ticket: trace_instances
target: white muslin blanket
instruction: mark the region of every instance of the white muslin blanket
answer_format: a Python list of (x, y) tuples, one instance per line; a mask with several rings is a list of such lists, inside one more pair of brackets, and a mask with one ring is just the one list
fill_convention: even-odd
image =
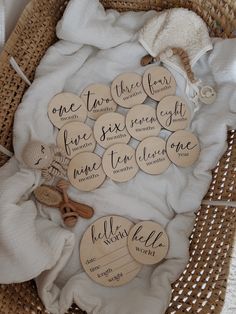
[[(0, 171), (0, 283), (20, 282), (36, 278), (38, 292), (48, 311), (55, 314), (64, 314), (74, 301), (81, 309), (94, 314), (163, 314), (168, 306), (171, 295), (171, 283), (178, 278), (188, 262), (189, 236), (192, 230), (194, 221), (194, 212), (198, 209), (211, 181), (211, 172), (226, 149), (227, 127), (236, 127), (236, 40), (227, 40), (213, 39), (213, 50), (200, 55), (193, 68), (195, 74), (204, 84), (213, 85), (217, 92), (216, 102), (212, 105), (203, 105), (196, 111), (193, 104), (189, 102), (192, 113), (192, 121), (190, 129), (198, 136), (201, 146), (200, 158), (194, 166), (184, 169), (171, 165), (163, 175), (151, 176), (140, 171), (135, 178), (128, 182), (120, 184), (107, 179), (103, 185), (93, 192), (83, 193), (70, 187), (70, 198), (91, 205), (95, 210), (95, 216), (89, 221), (81, 219), (72, 231), (63, 227), (59, 211), (36, 204), (29, 198), (33, 189), (42, 183), (40, 173), (26, 168), (21, 157), (23, 148), (29, 140), (38, 139), (46, 143), (55, 143), (57, 132), (47, 117), (47, 107), (50, 100), (55, 94), (65, 91), (80, 94), (85, 87), (92, 83), (103, 83), (110, 84), (117, 75), (123, 72), (136, 72), (142, 74), (145, 70), (140, 64), (140, 60), (147, 52), (139, 42), (139, 30), (152, 18), (158, 14), (154, 11), (120, 13), (110, 10), (105, 12), (98, 0), (71, 0), (62, 19), (57, 26), (57, 34), (60, 40), (48, 50), (39, 66), (33, 83), (25, 95), (15, 115), (14, 132), (14, 145), (15, 155)], [(156, 267), (144, 267), (135, 279), (125, 286), (118, 288), (107, 288), (98, 285), (88, 277), (81, 266), (79, 254), (79, 245), (82, 234), (91, 223), (98, 218), (110, 214), (120, 215), (128, 218), (135, 222), (142, 220), (155, 220), (166, 228), (171, 243), (166, 260)], [(166, 65), (177, 81), (177, 94), (188, 100), (186, 93), (186, 78), (170, 66)], [(148, 105), (155, 105), (153, 101), (147, 100)], [(168, 135), (163, 131), (161, 135), (164, 139)], [(134, 147), (138, 144), (134, 141), (130, 143)]]

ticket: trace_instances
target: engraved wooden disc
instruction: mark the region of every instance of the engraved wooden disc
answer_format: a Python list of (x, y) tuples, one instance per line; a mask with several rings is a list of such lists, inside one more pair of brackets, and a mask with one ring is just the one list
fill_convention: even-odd
[(143, 103), (147, 96), (143, 88), (142, 83), (142, 76), (136, 73), (124, 73), (120, 75), (113, 81), (113, 82), (111, 86), (111, 93), (113, 98), (115, 102), (121, 106), (126, 108), (130, 108), (134, 106), (135, 105)]
[(157, 119), (155, 109), (147, 105), (136, 105), (136, 106), (129, 110), (129, 111), (126, 117), (126, 126), (128, 131), (132, 137), (140, 141), (148, 137), (152, 136), (156, 136), (160, 133), (161, 127)]
[(168, 157), (166, 151), (166, 143), (163, 139), (156, 137), (151, 137), (143, 140), (139, 145), (136, 150), (136, 160), (140, 168), (145, 172), (149, 174), (156, 175), (160, 174), (167, 170), (171, 163), (171, 162)]
[(72, 93), (61, 93), (53, 97), (48, 106), (48, 115), (50, 120), (54, 125), (55, 126), (60, 129), (62, 126), (69, 122), (76, 121), (83, 122), (86, 120), (87, 116), (87, 111), (86, 106), (82, 99), (77, 95)]
[(191, 114), (189, 109), (188, 106), (183, 98), (176, 96), (168, 96), (163, 99), (160, 102), (157, 107), (157, 117), (162, 127), (173, 132), (174, 131), (185, 129), (189, 126), (190, 121), (191, 117)]
[(151, 265), (156, 264), (162, 261), (166, 256), (168, 252), (169, 246), (169, 240), (167, 235), (163, 227), (159, 224), (152, 221), (144, 221), (137, 224), (130, 230), (128, 238), (128, 247), (130, 253), (136, 261), (142, 264), (147, 265)]
[(117, 105), (114, 101), (111, 95), (111, 91), (109, 86), (102, 84), (92, 84), (85, 88), (81, 95), (82, 100), (83, 100), (87, 107), (88, 115), (88, 117), (95, 120), (102, 115), (106, 113), (113, 112), (116, 110)]
[(57, 145), (62, 148), (68, 158), (72, 158), (78, 153), (86, 151), (91, 152), (95, 149), (96, 143), (93, 133), (92, 129), (87, 125), (83, 123), (79, 122), (72, 122), (63, 126), (59, 132), (58, 131), (57, 140)]
[(103, 156), (102, 162), (103, 168), (107, 176), (113, 180), (119, 182), (125, 182), (131, 179), (137, 174), (138, 170), (138, 166), (136, 162), (135, 155), (135, 150), (131, 147), (126, 144), (115, 144), (106, 150)]
[(174, 133), (168, 138), (167, 143), (167, 152), (168, 156), (173, 163), (178, 166), (183, 167), (189, 167), (195, 163), (199, 157), (200, 153), (200, 144), (196, 136), (192, 133), (188, 131), (182, 130), (181, 130)]
[(84, 269), (88, 276), (97, 283), (107, 287), (118, 287), (126, 284), (136, 277), (142, 268), (142, 265), (136, 262), (129, 253), (127, 243), (128, 234), (133, 224), (132, 222), (125, 218), (118, 216), (108, 216), (100, 218), (96, 221), (85, 231), (80, 244), (80, 258)]
[(94, 153), (88, 152), (82, 152), (84, 153), (77, 154), (71, 161), (68, 168), (67, 175), (68, 173), (68, 178), (71, 184), (76, 188), (81, 191), (90, 191), (94, 190), (100, 186), (105, 180), (106, 176), (103, 170), (101, 157)]
[(163, 67), (159, 66), (152, 66), (148, 68), (144, 74), (143, 79), (143, 86), (145, 91), (149, 97), (157, 101), (159, 101), (165, 97), (170, 95), (174, 95), (176, 92), (176, 82), (172, 74), (168, 70)]
[(112, 145), (118, 143), (128, 143), (130, 139), (130, 136), (126, 128), (125, 120), (125, 116), (122, 115), (118, 113), (108, 113), (99, 117), (95, 123), (94, 128), (94, 135), (96, 140), (102, 147), (107, 148)]

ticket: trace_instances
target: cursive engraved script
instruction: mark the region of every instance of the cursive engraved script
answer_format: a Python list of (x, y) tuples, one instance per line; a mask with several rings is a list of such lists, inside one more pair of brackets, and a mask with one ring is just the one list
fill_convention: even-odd
[(67, 110), (67, 107), (62, 105), (58, 108), (53, 108), (52, 113), (54, 114), (58, 114), (59, 117), (63, 117), (64, 114), (67, 114), (71, 112), (74, 113), (78, 111), (82, 106), (80, 105), (76, 106), (73, 102)]
[(72, 155), (71, 154), (71, 146), (79, 146), (82, 140), (87, 141), (92, 137), (92, 133), (88, 134), (86, 132), (82, 132), (82, 134), (78, 134), (77, 136), (73, 138), (68, 136), (68, 131), (69, 130), (65, 129), (63, 135), (64, 144), (65, 150), (68, 156)]
[[(150, 91), (150, 92), (153, 96), (155, 93), (161, 91), (158, 89), (165, 87), (169, 87), (172, 81), (171, 75), (169, 78), (165, 76), (162, 78), (157, 80), (152, 78), (152, 76), (150, 72), (148, 75), (148, 87)], [(157, 87), (157, 91), (156, 89)]]
[(166, 117), (166, 119), (165, 123), (166, 127), (169, 127), (175, 120), (175, 118), (179, 117), (183, 119), (184, 119), (186, 114), (186, 110), (184, 110), (185, 106), (182, 102), (177, 101), (176, 103), (173, 111), (171, 110), (167, 111), (163, 110), (160, 112), (160, 114), (162, 117)]
[(138, 227), (134, 234), (132, 238), (132, 241), (140, 242), (140, 243), (144, 244), (144, 246), (148, 248), (150, 247), (154, 249), (158, 248), (159, 247), (165, 247), (165, 246), (161, 241), (162, 235), (163, 237), (163, 232), (161, 232), (157, 233), (155, 230), (151, 231), (149, 235), (147, 236), (146, 236), (142, 234), (143, 227), (142, 225)]
[(113, 99), (111, 98), (103, 98), (103, 97), (99, 99), (97, 98), (93, 99), (92, 95), (95, 95), (95, 93), (93, 93), (89, 90), (87, 93), (83, 94), (86, 98), (87, 111), (91, 112), (99, 107), (103, 106), (105, 103), (106, 105), (113, 101)]

